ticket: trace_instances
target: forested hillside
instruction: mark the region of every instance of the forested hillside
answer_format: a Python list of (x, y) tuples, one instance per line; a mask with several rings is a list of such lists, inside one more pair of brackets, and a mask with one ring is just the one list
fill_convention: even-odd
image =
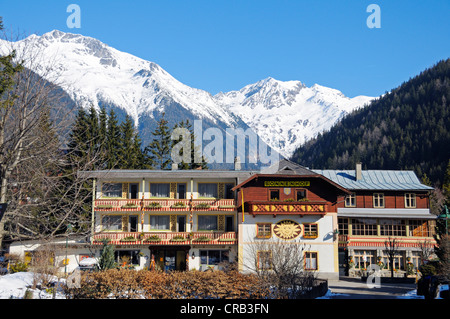
[(327, 132), (310, 141), (295, 151), (292, 160), (310, 168), (353, 169), (356, 162), (363, 162), (363, 169), (413, 169), (421, 179), (425, 173), (432, 182), (441, 184), (450, 155), (450, 58), (440, 62), (374, 101), (369, 105), (350, 114), (344, 118)]

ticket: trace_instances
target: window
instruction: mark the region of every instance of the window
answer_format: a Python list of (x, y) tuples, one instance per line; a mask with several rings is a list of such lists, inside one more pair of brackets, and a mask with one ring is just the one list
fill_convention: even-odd
[(115, 250), (114, 253), (115, 260), (118, 264), (122, 266), (129, 265), (135, 265), (139, 264), (139, 250)]
[(270, 190), (269, 193), (270, 197), (270, 200), (279, 200), (280, 197), (279, 190)]
[(338, 226), (339, 234), (342, 235), (348, 235), (348, 218), (338, 218)]
[(218, 185), (215, 183), (198, 183), (198, 189), (199, 197), (217, 198), (218, 196)]
[(228, 262), (229, 260), (229, 254), (228, 250), (200, 250), (200, 263), (203, 265), (217, 265), (222, 262)]
[(345, 207), (356, 207), (356, 196), (353, 192), (353, 194), (347, 195), (345, 198)]
[(106, 216), (102, 216), (102, 230), (113, 231), (122, 231), (122, 216), (120, 215), (104, 215)]
[(380, 235), (383, 236), (406, 236), (406, 224), (405, 220), (397, 219), (381, 219), (379, 220), (380, 228)]
[(122, 183), (103, 183), (102, 186), (102, 196), (105, 197), (112, 197), (121, 198), (122, 196)]
[(373, 196), (373, 207), (376, 208), (384, 208), (384, 194), (382, 193), (374, 193)]
[(303, 237), (306, 238), (317, 238), (318, 236), (318, 225), (315, 223), (306, 223), (302, 225), (305, 227), (304, 228), (304, 232)]
[(170, 230), (170, 216), (168, 215), (151, 215), (150, 218), (150, 228), (156, 230)]
[(151, 183), (150, 186), (150, 191), (151, 195), (149, 196), (153, 197), (168, 198), (170, 197), (170, 184), (168, 183)]
[(317, 252), (305, 252), (304, 258), (305, 270), (317, 270), (318, 268), (317, 256)]
[(271, 228), (271, 224), (269, 223), (261, 223), (257, 224), (257, 232), (256, 237), (259, 238), (270, 238), (272, 235)]
[(435, 233), (435, 221), (429, 220), (409, 220), (409, 236), (420, 237), (432, 237)]
[[(404, 270), (404, 262), (405, 258), (404, 257), (405, 253), (404, 251), (402, 252), (400, 251), (396, 253), (393, 259), (393, 266), (394, 270)], [(382, 260), (385, 265), (386, 269), (391, 269), (390, 261), (388, 256), (385, 251), (384, 253), (383, 251)]]
[(306, 194), (306, 190), (304, 189), (297, 189), (296, 192), (296, 201), (302, 201), (306, 199), (307, 198)]
[(199, 215), (198, 218), (198, 230), (201, 231), (205, 230), (206, 231), (211, 231), (218, 230), (218, 219), (217, 215)]
[(416, 208), (416, 197), (414, 193), (406, 193), (405, 196), (405, 208)]
[(271, 251), (258, 251), (257, 254), (257, 261), (258, 269), (261, 270), (270, 270), (272, 267), (272, 255)]
[(375, 263), (375, 261), (376, 251), (370, 250), (355, 250), (354, 252), (354, 256), (355, 268), (363, 269), (367, 269), (367, 267), (371, 264)]
[(359, 219), (352, 219), (352, 235), (367, 236), (376, 236), (377, 234), (377, 224), (376, 219), (365, 218), (361, 218)]

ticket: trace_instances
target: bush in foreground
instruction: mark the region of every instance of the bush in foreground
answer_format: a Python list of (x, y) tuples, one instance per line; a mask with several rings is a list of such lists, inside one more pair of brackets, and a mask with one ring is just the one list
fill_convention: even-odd
[(143, 270), (139, 271), (124, 269), (110, 269), (110, 270), (81, 274), (81, 288), (66, 288), (67, 298), (80, 299), (139, 299), (143, 298), (150, 299), (169, 299), (216, 298), (220, 299), (225, 298), (248, 299), (266, 298), (270, 295), (269, 287), (253, 274), (242, 274), (236, 271), (225, 272), (221, 271), (209, 271), (203, 272), (197, 271), (164, 273), (166, 272)]

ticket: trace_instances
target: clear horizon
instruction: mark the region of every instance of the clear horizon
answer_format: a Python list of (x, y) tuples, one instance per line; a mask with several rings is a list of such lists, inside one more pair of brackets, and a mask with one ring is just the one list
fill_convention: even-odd
[[(7, 31), (40, 35), (55, 30), (93, 37), (117, 49), (156, 63), (184, 84), (215, 94), (240, 89), (247, 85), (269, 77), (283, 81), (297, 80), (308, 86), (317, 84), (339, 90), (348, 97), (364, 95), (377, 97), (389, 91), (443, 59), (450, 58), (450, 1), (394, 1), (346, 1), (344, 5), (331, 0), (305, 1), (218, 1), (135, 1), (131, 3), (123, 1), (20, 1), (10, 2), (0, 0), (0, 16)], [(72, 3), (80, 7), (80, 28), (70, 28), (67, 21), (72, 12), (68, 8)], [(379, 7), (379, 28), (370, 28), (368, 21), (374, 12), (367, 10), (372, 3)]]

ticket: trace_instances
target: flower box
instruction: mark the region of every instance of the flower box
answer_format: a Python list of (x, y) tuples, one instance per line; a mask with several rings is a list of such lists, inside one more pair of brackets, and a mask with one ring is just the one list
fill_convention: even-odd
[(157, 242), (161, 241), (161, 238), (158, 236), (156, 235), (152, 235), (148, 237), (143, 240), (145, 242)]

